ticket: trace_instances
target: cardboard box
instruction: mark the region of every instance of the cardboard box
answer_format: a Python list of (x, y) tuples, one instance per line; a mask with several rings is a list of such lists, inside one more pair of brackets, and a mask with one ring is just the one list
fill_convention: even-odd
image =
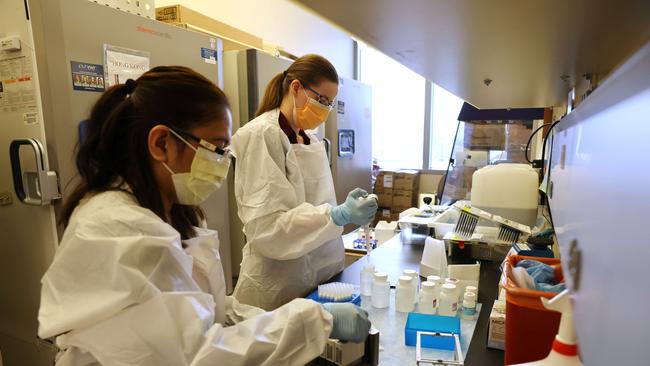
[(504, 350), (505, 348), (506, 315), (506, 307), (505, 300), (495, 300), (490, 316), (489, 323), (487, 346), (489, 348)]
[(419, 171), (413, 170), (399, 170), (395, 175), (393, 184), (393, 188), (397, 190), (407, 190), (416, 191), (419, 186)]
[(379, 171), (375, 184), (375, 190), (383, 188), (393, 189), (394, 187), (394, 180), (396, 172), (385, 170), (381, 170), (383, 171)]
[[(249, 48), (264, 49), (264, 43), (262, 39), (253, 35), (221, 22), (181, 5), (173, 5), (169, 6), (156, 8), (156, 20), (163, 22), (170, 23), (178, 26), (221, 38), (224, 40), (224, 50), (233, 49), (244, 49)], [(233, 44), (233, 47), (226, 47), (227, 42)], [(235, 43), (241, 45), (241, 47), (234, 47)]]
[(412, 207), (414, 207), (417, 200), (417, 195), (418, 195), (417, 191), (405, 190), (400, 190), (394, 189), (392, 192), (392, 203), (391, 208), (398, 208), (402, 209), (400, 212)]
[(379, 207), (385, 207), (389, 208), (393, 206), (393, 189), (387, 188), (376, 188), (374, 193), (378, 196), (378, 203)]
[(505, 144), (505, 125), (493, 122), (489, 123), (485, 121), (480, 121), (476, 122), (467, 122), (464, 126), (464, 137), (465, 147), (469, 149), (479, 149), (500, 150), (504, 150)]

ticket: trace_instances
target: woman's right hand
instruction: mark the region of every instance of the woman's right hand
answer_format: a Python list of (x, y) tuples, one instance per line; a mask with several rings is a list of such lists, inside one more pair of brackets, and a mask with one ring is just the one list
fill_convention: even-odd
[(351, 303), (324, 303), (323, 308), (333, 316), (333, 326), (330, 338), (357, 343), (361, 343), (367, 338), (371, 325), (369, 320), (367, 311)]
[(331, 212), (331, 216), (335, 224), (339, 226), (343, 226), (347, 224), (353, 224), (361, 226), (366, 225), (372, 221), (376, 214), (378, 207), (376, 199), (370, 198), (364, 199), (368, 194), (366, 191), (360, 188), (356, 188), (348, 194), (345, 202), (341, 205), (334, 207)]

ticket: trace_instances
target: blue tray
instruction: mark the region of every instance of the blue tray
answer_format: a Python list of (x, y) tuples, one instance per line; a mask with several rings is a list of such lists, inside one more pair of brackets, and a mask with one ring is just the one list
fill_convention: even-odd
[[(446, 333), (455, 333), (460, 337), (460, 318), (427, 314), (415, 313), (409, 313), (405, 327), (405, 344), (408, 346), (416, 346), (417, 332), (420, 331)], [(455, 343), (453, 338), (434, 337), (423, 335), (421, 338), (421, 346), (425, 348), (432, 348), (450, 350), (455, 350)]]
[[(331, 300), (321, 299), (318, 295), (318, 290), (315, 290), (306, 297), (307, 298), (322, 304), (324, 303), (328, 303), (337, 302)], [(347, 303), (346, 302), (352, 303), (358, 306), (360, 306), (361, 302), (361, 298), (360, 294), (353, 294), (351, 300), (345, 301), (338, 301), (343, 303)]]

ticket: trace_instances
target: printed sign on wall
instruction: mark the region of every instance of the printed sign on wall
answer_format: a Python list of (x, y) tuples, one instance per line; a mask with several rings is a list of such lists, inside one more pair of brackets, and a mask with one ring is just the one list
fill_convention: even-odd
[(93, 64), (71, 61), (71, 71), (73, 90), (83, 91), (102, 92), (105, 90), (104, 83), (104, 69), (102, 65)]

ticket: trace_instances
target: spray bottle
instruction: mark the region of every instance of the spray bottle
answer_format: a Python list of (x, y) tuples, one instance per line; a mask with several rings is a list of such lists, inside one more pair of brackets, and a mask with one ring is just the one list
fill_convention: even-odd
[(579, 358), (571, 304), (568, 290), (565, 290), (550, 300), (543, 298), (541, 299), (544, 305), (547, 309), (557, 311), (562, 314), (558, 332), (552, 346), (551, 351), (547, 357), (541, 360), (517, 365), (514, 366), (583, 366)]
[[(367, 262), (362, 271), (360, 275), (360, 291), (362, 295), (367, 296), (371, 296), (372, 292), (372, 283), (374, 279), (375, 268), (370, 259), (370, 254), (372, 250), (372, 245), (370, 235), (370, 228), (369, 223), (363, 227), (365, 234), (365, 241)], [(378, 198), (375, 194), (370, 194), (358, 199), (363, 200), (368, 200), (373, 199), (377, 202)]]

